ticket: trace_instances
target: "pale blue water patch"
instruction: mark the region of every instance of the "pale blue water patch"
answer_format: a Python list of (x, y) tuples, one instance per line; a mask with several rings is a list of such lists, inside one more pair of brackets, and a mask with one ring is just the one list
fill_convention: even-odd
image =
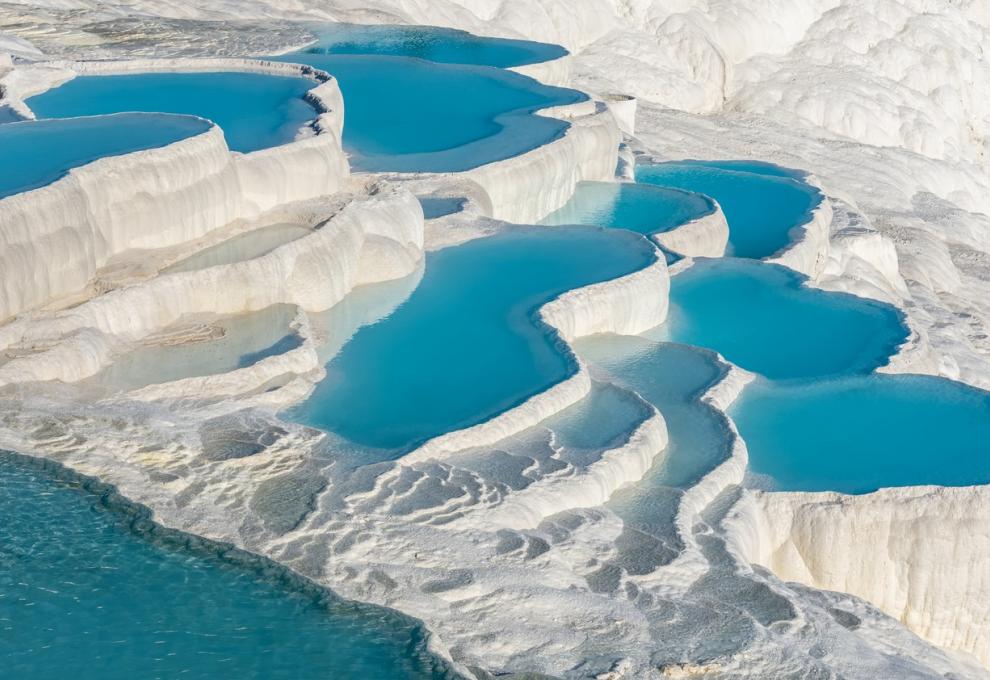
[(348, 602), (271, 562), (224, 545), (155, 526), (147, 510), (124, 501), (111, 488), (74, 475), (56, 465), (30, 462), (21, 456), (0, 452), (0, 663), (4, 677), (37, 679), (214, 678), (450, 678), (450, 669), (426, 650), (428, 636), (419, 622), (389, 610)]
[(767, 164), (747, 161), (719, 161), (713, 162), (687, 161), (636, 166), (636, 178), (638, 182), (676, 188), (701, 193), (714, 198), (722, 208), (729, 226), (729, 254), (739, 257), (757, 259), (771, 256), (791, 243), (794, 229), (807, 222), (822, 199), (821, 193), (803, 181), (792, 171)]
[(318, 42), (306, 48), (306, 52), (324, 54), (380, 55), (411, 57), (442, 63), (481, 65), (506, 68), (547, 61), (565, 56), (569, 53), (561, 46), (530, 41), (477, 36), (460, 30), (423, 26), (333, 24), (314, 27)]
[(578, 367), (557, 335), (537, 320), (538, 307), (565, 291), (632, 272), (649, 264), (655, 255), (646, 240), (631, 233), (578, 227), (558, 230), (524, 229), (437, 251), (428, 255), (425, 276), (410, 297), (386, 319), (360, 329), (327, 366), (327, 375), (309, 399), (288, 414), (299, 422), (331, 431), (363, 445), (402, 451), (436, 435), (481, 422), (573, 375)]
[(773, 489), (801, 491), (833, 490), (848, 493), (865, 493), (884, 487), (927, 485), (961, 486), (990, 483), (990, 394), (949, 380), (927, 376), (874, 374), (824, 381), (783, 385), (762, 381), (748, 386), (730, 412), (749, 450), (751, 472), (771, 477)]
[[(729, 456), (726, 420), (713, 408), (699, 401), (700, 396), (724, 375), (724, 368), (711, 352), (684, 345), (656, 341), (644, 337), (603, 334), (577, 340), (575, 350), (579, 356), (606, 371), (610, 379), (635, 392), (658, 409), (667, 421), (671, 444), (651, 474), (652, 483), (686, 489)], [(650, 484), (640, 484), (641, 490), (633, 495), (649, 494)]]
[(704, 196), (696, 193), (641, 184), (610, 182), (580, 182), (568, 202), (561, 208), (542, 220), (541, 224), (552, 225), (581, 224), (625, 229), (644, 234), (662, 233), (714, 212), (715, 207), (711, 200)]
[(609, 383), (595, 381), (589, 394), (582, 400), (540, 424), (556, 433), (557, 444), (567, 450), (566, 459), (577, 464), (587, 464), (589, 458), (580, 454), (596, 454), (605, 448), (612, 448), (627, 440), (630, 433), (652, 414), (648, 407), (628, 390)]
[(141, 150), (161, 147), (204, 132), (210, 128), (210, 122), (195, 117), (151, 114), (122, 114), (111, 116), (102, 116), (55, 120), (15, 122), (0, 126), (0, 198), (49, 184), (66, 175), (68, 171), (103, 157), (119, 155)]
[(462, 197), (417, 197), (423, 209), (425, 219), (433, 219), (460, 212), (463, 208), (467, 199)]
[(900, 313), (891, 306), (845, 294), (825, 292), (806, 287), (804, 277), (784, 267), (740, 259), (702, 260), (672, 278), (668, 321), (654, 332), (658, 338), (709, 348), (718, 352), (737, 365), (773, 379), (809, 378), (847, 373), (866, 373), (884, 364), (908, 335)]
[(202, 332), (189, 338), (184, 333), (156, 344), (151, 342), (120, 356), (108, 367), (92, 378), (96, 383), (114, 390), (131, 390), (146, 386), (197, 376), (216, 375), (252, 365), (265, 358), (285, 353), (300, 346), (301, 338), (289, 327), (297, 312), (295, 305), (277, 304), (253, 313), (201, 319), (197, 317), (185, 318), (166, 331), (166, 337), (180, 329), (202, 327)]
[(289, 223), (283, 223), (264, 227), (240, 234), (192, 255), (164, 269), (163, 273), (185, 272), (254, 259), (262, 256), (285, 244), (312, 233), (313, 229), (304, 225)]
[(727, 419), (699, 398), (723, 376), (725, 368), (711, 352), (694, 347), (660, 342), (637, 336), (597, 335), (579, 340), (575, 345), (576, 352), (595, 369), (604, 369), (611, 380), (625, 388), (634, 391), (660, 411), (666, 422), (669, 440), (667, 446), (641, 480), (616, 492), (607, 505), (623, 519), (623, 531), (616, 543), (618, 552), (612, 563), (633, 574), (647, 574), (677, 557), (684, 547), (675, 523), (682, 494), (730, 456), (732, 439)]
[(170, 113), (196, 115), (214, 121), (223, 131), (229, 148), (234, 151), (249, 152), (290, 142), (305, 125), (316, 117), (316, 109), (303, 98), (317, 83), (307, 78), (250, 73), (181, 73), (177, 72), (78, 77), (26, 101), (38, 118), (60, 118), (132, 111)]
[(336, 76), (346, 103), (343, 144), (352, 155), (352, 166), (360, 170), (408, 172), (456, 172), (521, 154), (561, 137), (569, 126), (564, 121), (533, 114), (538, 109), (581, 101), (586, 96), (573, 90), (547, 86), (519, 74), (490, 67), (441, 64), (407, 57), (338, 55), (297, 52), (275, 58), (285, 61), (306, 63)]

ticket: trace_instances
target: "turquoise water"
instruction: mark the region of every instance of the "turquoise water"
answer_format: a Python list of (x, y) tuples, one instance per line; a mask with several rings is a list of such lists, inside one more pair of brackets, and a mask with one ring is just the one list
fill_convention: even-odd
[(734, 364), (772, 379), (793, 379), (868, 372), (884, 363), (908, 335), (899, 313), (893, 307), (849, 295), (819, 291), (803, 286), (804, 277), (784, 267), (746, 260), (714, 259), (701, 261), (672, 278), (669, 320), (656, 331), (661, 338), (708, 348), (719, 352)]
[(221, 73), (145, 73), (126, 75), (77, 77), (60, 86), (26, 100), (38, 118), (60, 118), (132, 111), (155, 112), (196, 115), (214, 122), (223, 130), (229, 149), (245, 153), (293, 141), (300, 128), (316, 117), (316, 110), (302, 97), (317, 84), (307, 78), (248, 73), (225, 72)]
[(564, 291), (629, 273), (647, 265), (654, 256), (647, 241), (627, 232), (585, 228), (554, 230), (528, 229), (479, 240), (428, 254), (425, 276), (406, 302), (384, 320), (361, 329), (326, 366), (328, 374), (308, 400), (288, 414), (297, 421), (334, 432), (362, 445), (402, 451), (431, 437), (482, 421), (571, 376), (577, 368), (556, 336), (536, 319), (538, 307)]
[(676, 161), (678, 165), (714, 168), (725, 170), (743, 172), (781, 178), (802, 179), (807, 175), (803, 171), (787, 168), (763, 161), (747, 160), (719, 160), (713, 161), (684, 160)]
[(882, 374), (784, 386), (763, 381), (747, 387), (731, 414), (749, 449), (750, 468), (755, 474), (772, 476), (772, 489), (808, 491), (831, 490), (849, 493), (866, 493), (882, 487), (933, 484), (955, 486), (990, 483), (990, 394), (949, 380), (925, 376)]
[(264, 255), (291, 241), (313, 233), (313, 229), (299, 224), (285, 223), (267, 226), (238, 235), (201, 251), (164, 269), (164, 273), (196, 271), (210, 267), (250, 260)]
[(463, 209), (466, 199), (461, 197), (417, 197), (422, 207), (425, 219), (434, 219), (459, 212)]
[[(667, 450), (640, 483), (616, 493), (609, 505), (625, 522), (615, 562), (631, 573), (647, 573), (674, 558), (683, 547), (673, 527), (680, 494), (731, 454), (726, 419), (697, 399), (722, 373), (718, 363), (703, 349), (655, 341), (668, 340), (714, 349), (739, 366), (766, 376), (745, 390), (731, 413), (750, 451), (750, 471), (775, 489), (864, 493), (881, 487), (926, 484), (959, 485), (990, 483), (990, 394), (937, 378), (873, 374), (908, 336), (896, 309), (857, 297), (806, 289), (803, 277), (786, 268), (740, 259), (703, 260), (673, 278), (668, 322), (645, 337), (598, 336), (578, 341), (575, 348), (579, 355), (658, 408), (667, 420), (670, 440)], [(796, 189), (802, 174), (772, 165), (737, 160), (640, 168), (640, 180), (670, 183), (711, 194), (722, 202), (740, 254), (738, 227), (741, 219), (753, 258), (773, 252), (781, 241), (763, 241), (754, 233), (759, 224), (769, 225), (779, 238), (806, 216), (809, 193)], [(569, 203), (543, 222), (550, 224), (583, 223), (631, 229), (643, 233), (660, 231), (692, 217), (705, 206), (684, 201), (685, 194), (653, 197), (645, 186), (628, 184), (582, 183)], [(587, 423), (592, 432), (611, 431), (589, 416)]]
[(540, 223), (550, 225), (581, 224), (625, 229), (644, 234), (661, 233), (713, 212), (714, 206), (710, 200), (698, 194), (640, 184), (608, 182), (580, 182), (571, 198), (564, 206), (547, 217)]
[(9, 678), (55, 679), (200, 678), (445, 678), (453, 675), (426, 650), (427, 635), (418, 622), (388, 610), (347, 602), (272, 563), (222, 545), (155, 527), (146, 512), (121, 500), (110, 488), (76, 477), (58, 467), (43, 468), (17, 455), (0, 452), (0, 674)]
[(560, 46), (528, 41), (476, 36), (463, 31), (427, 26), (374, 26), (346, 24), (316, 27), (318, 38), (317, 43), (307, 48), (306, 52), (321, 54), (347, 54), (413, 57), (441, 63), (481, 65), (506, 68), (556, 59), (566, 55), (567, 51)]
[(12, 122), (18, 122), (24, 119), (12, 109), (6, 106), (0, 106), (0, 124)]
[(299, 52), (276, 57), (282, 61), (302, 62), (327, 71), (337, 78), (346, 103), (344, 145), (352, 155), (352, 166), (360, 170), (410, 172), (418, 171), (441, 172), (461, 171), (524, 153), (560, 137), (569, 125), (564, 121), (533, 115), (537, 109), (583, 100), (584, 95), (575, 91), (547, 86), (515, 73), (491, 67), (440, 64), (413, 58), (382, 56), (328, 55)]
[(298, 311), (294, 305), (276, 304), (257, 312), (212, 318), (186, 317), (171, 329), (211, 325), (212, 333), (206, 333), (196, 341), (179, 342), (171, 344), (150, 344), (133, 350), (120, 356), (109, 366), (92, 378), (95, 382), (116, 391), (137, 389), (148, 385), (168, 382), (196, 376), (216, 375), (252, 365), (267, 357), (284, 353), (300, 346), (301, 340), (290, 326)]
[(84, 165), (99, 158), (159, 147), (202, 133), (211, 127), (207, 121), (192, 117), (148, 114), (121, 114), (113, 116), (103, 116), (58, 120), (17, 122), (0, 126), (0, 198), (49, 184), (65, 175), (70, 169)]
[(805, 223), (821, 199), (820, 193), (799, 179), (799, 173), (767, 164), (744, 161), (725, 161), (709, 162), (688, 161), (651, 165), (637, 165), (636, 178), (638, 182), (698, 192), (714, 198), (721, 206), (729, 226), (729, 246), (728, 253), (737, 257), (758, 259), (770, 256), (790, 244), (792, 228)]

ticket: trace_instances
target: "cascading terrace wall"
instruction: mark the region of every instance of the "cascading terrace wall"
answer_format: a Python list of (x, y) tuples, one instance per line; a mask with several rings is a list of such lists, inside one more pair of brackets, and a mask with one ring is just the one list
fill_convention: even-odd
[(219, 127), (167, 146), (101, 159), (69, 171), (67, 175), (49, 185), (0, 199), (0, 321), (84, 288), (101, 266), (115, 255), (130, 249), (166, 247), (195, 239), (236, 220), (250, 219), (279, 204), (336, 192), (350, 172), (341, 143), (344, 104), (337, 84), (329, 75), (307, 67), (237, 60), (188, 60), (126, 62), (71, 63), (40, 66), (35, 80), (20, 72), (4, 81), (5, 100), (16, 104), (39, 89), (38, 82), (60, 82), (79, 74), (106, 74), (127, 72), (243, 70), (312, 78), (315, 87), (306, 95), (318, 110), (311, 135), (283, 145), (246, 154), (230, 153)]

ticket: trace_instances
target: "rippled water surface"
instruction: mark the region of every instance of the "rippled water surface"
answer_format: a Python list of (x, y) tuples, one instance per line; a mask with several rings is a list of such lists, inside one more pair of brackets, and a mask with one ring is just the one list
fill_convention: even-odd
[(296, 578), (272, 563), (199, 539), (154, 528), (145, 516), (97, 484), (84, 484), (63, 472), (44, 470), (18, 456), (0, 452), (0, 664), (2, 677), (39, 679), (212, 678), (449, 678), (447, 669), (426, 651), (426, 634), (418, 623), (388, 610), (347, 602)]

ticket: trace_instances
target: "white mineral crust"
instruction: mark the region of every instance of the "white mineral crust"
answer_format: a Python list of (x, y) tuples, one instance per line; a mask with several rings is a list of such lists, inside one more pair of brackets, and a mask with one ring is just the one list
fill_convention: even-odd
[[(436, 649), (459, 665), (578, 678), (715, 677), (981, 678), (990, 675), (988, 487), (886, 489), (860, 496), (743, 490), (748, 455), (730, 420), (723, 419), (729, 456), (687, 489), (676, 491), (666, 525), (632, 529), (604, 502), (664, 461), (664, 414), (646, 408), (619, 440), (579, 457), (562, 445), (548, 418), (592, 400), (594, 370), (582, 362), (576, 375), (485, 423), (434, 439), (403, 458), (355, 473), (338, 466), (345, 441), (277, 420), (275, 412), (304, 398), (323, 375), (320, 339), (337, 349), (355, 329), (400, 304), (422, 270), (422, 253), (538, 220), (563, 205), (581, 180), (629, 179), (629, 147), (661, 159), (758, 159), (805, 171), (826, 198), (785, 250), (770, 258), (809, 275), (811, 285), (883, 300), (901, 308), (913, 335), (885, 371), (931, 373), (990, 389), (990, 5), (984, 0), (579, 0), (372, 0), (368, 3), (221, 0), (204, 5), (156, 0), (9, 0), (0, 40), (0, 102), (28, 115), (23, 99), (79, 73), (200, 68), (188, 55), (238, 57), (299, 47), (300, 27), (279, 46), (249, 30), (250, 22), (283, 28), (292, 20), (420, 23), (563, 44), (571, 55), (515, 70), (548, 82), (578, 87), (604, 98), (544, 112), (571, 122), (564, 137), (528, 153), (464, 173), (394, 177), (355, 185), (340, 144), (343, 105), (333, 80), (310, 70), (323, 109), (316, 135), (253, 154), (231, 154), (217, 128), (170, 146), (90, 163), (49, 186), (0, 200), (0, 383), (4, 387), (0, 445), (58, 460), (109, 482), (152, 509), (158, 522), (266, 554), (346, 596), (395, 607), (425, 621)], [(90, 401), (86, 378), (185, 314), (229, 314), (258, 310), (277, 302), (296, 304), (300, 347), (228, 374), (179, 380)], [(105, 292), (99, 272), (137, 248), (173, 253), (273, 216), (287, 204), (307, 200), (322, 206), (321, 228), (258, 259), (195, 272), (143, 276)], [(542, 317), (566, 342), (596, 332), (638, 333), (665, 318), (668, 272), (660, 263), (621, 279), (570, 292), (543, 307)], [(255, 431), (257, 418), (286, 430), (261, 453), (228, 459), (203, 443), (213, 423)], [(720, 211), (655, 240), (688, 256), (717, 256), (725, 250), (725, 220)], [(168, 24), (161, 43), (96, 33), (91, 24), (135, 13)], [(672, 552), (648, 573), (633, 573), (623, 561), (631, 532)], [(751, 376), (732, 367), (698, 399), (724, 412)], [(469, 198), (460, 213), (424, 223), (419, 205), (408, 191)], [(394, 297), (357, 310), (361, 284), (394, 280)], [(344, 320), (317, 339), (309, 315), (337, 304)], [(209, 68), (292, 70), (291, 66), (218, 59)], [(96, 53), (108, 62), (69, 62)]]

